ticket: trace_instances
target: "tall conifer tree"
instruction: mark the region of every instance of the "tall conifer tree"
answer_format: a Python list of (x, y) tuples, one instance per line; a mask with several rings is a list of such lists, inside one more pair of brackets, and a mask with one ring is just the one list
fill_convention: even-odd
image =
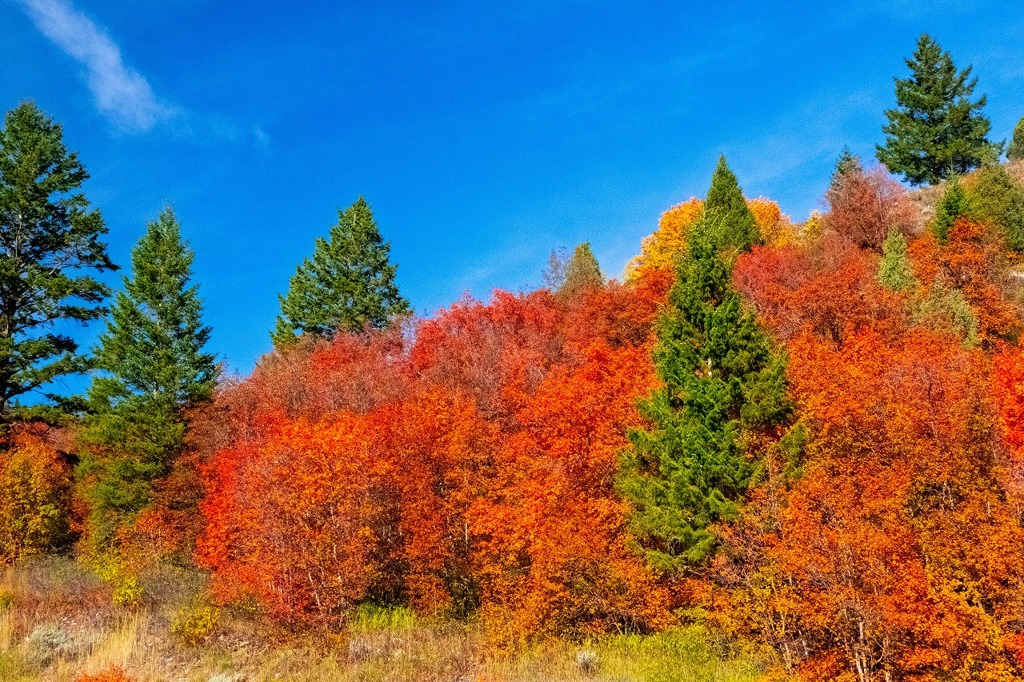
[(84, 436), (87, 452), (82, 465), (93, 505), (93, 528), (101, 542), (124, 517), (142, 509), (150, 499), (153, 481), (169, 473), (171, 464), (185, 443), (185, 410), (210, 398), (218, 375), (213, 356), (204, 350), (212, 331), (202, 323), (202, 303), (192, 279), (193, 252), (181, 239), (179, 223), (169, 207), (151, 224), (132, 252), (132, 272), (117, 295), (107, 325), (95, 353), (97, 370), (88, 394), (89, 411)]
[(758, 471), (758, 464), (745, 448), (744, 432), (782, 421), (790, 410), (785, 394), (784, 361), (731, 284), (731, 262), (737, 251), (747, 250), (759, 237), (736, 180), (723, 160), (714, 176), (703, 216), (690, 232), (686, 253), (678, 265), (677, 280), (670, 294), (669, 307), (660, 324), (654, 360), (663, 386), (638, 404), (652, 428), (631, 433), (631, 448), (624, 456), (619, 489), (634, 506), (630, 527), (638, 545), (651, 564), (668, 572), (699, 564), (713, 553), (717, 542), (711, 525), (737, 516), (739, 503)]
[(729, 167), (723, 154), (719, 159), (705, 203), (705, 228), (721, 233), (714, 237), (719, 247), (744, 251), (761, 242), (762, 237), (753, 214), (750, 210), (740, 188), (736, 177)]
[(958, 72), (951, 57), (929, 34), (923, 34), (911, 59), (905, 60), (912, 73), (908, 79), (895, 79), (897, 108), (885, 111), (889, 123), (882, 129), (886, 135), (886, 144), (877, 146), (877, 158), (891, 171), (902, 175), (912, 184), (933, 184), (954, 174), (965, 174), (987, 161), (994, 161), (1000, 153), (1000, 146), (989, 141), (990, 121), (981, 112), (986, 103), (985, 95), (971, 101), (978, 78), (971, 78), (972, 66)]
[(102, 317), (109, 288), (94, 277), (95, 273), (116, 269), (107, 254), (103, 236), (107, 233), (100, 212), (89, 208), (89, 202), (79, 190), (89, 175), (74, 153), (69, 153), (63, 142), (62, 128), (28, 101), (6, 113), (4, 130), (0, 130), (0, 421), (13, 419), (18, 397), (41, 390), (54, 379), (85, 370), (86, 362), (73, 338), (54, 331), (54, 324), (63, 321), (87, 322)]
[(312, 256), (304, 261), (291, 279), (288, 294), (280, 297), (281, 311), (272, 337), (276, 345), (291, 343), (301, 333), (329, 339), (337, 331), (358, 332), (367, 327), (380, 329), (385, 327), (397, 316), (410, 311), (409, 302), (400, 295), (395, 280), (397, 266), (389, 262), (390, 244), (383, 241), (370, 207), (362, 196), (351, 207), (339, 212), (339, 221), (330, 229), (329, 239), (317, 238)]

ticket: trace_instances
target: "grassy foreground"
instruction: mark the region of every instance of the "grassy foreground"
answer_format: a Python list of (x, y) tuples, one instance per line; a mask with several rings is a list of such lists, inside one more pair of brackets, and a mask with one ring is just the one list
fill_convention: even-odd
[(97, 674), (119, 666), (136, 682), (240, 682), (399, 681), (502, 682), (572, 680), (667, 682), (677, 680), (745, 682), (760, 679), (763, 668), (754, 651), (721, 642), (700, 626), (682, 628), (648, 637), (619, 635), (581, 644), (550, 641), (509, 657), (489, 650), (478, 626), (422, 620), (403, 610), (360, 610), (346, 633), (328, 637), (287, 635), (255, 616), (225, 609), (213, 610), (201, 604), (202, 576), (169, 568), (143, 578), (143, 602), (135, 606), (114, 605), (111, 588), (71, 560), (51, 559), (0, 572), (0, 680), (7, 682), (72, 682), (81, 674)]

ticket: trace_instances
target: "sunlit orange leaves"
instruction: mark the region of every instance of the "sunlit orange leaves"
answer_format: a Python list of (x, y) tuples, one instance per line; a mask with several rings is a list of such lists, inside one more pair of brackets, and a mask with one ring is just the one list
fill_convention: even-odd
[(1024, 466), (1024, 352), (1018, 347), (1004, 347), (995, 355), (992, 375), (993, 391), (999, 409), (1000, 429), (1004, 440), (1014, 457), (1015, 464)]
[[(655, 270), (673, 270), (678, 258), (685, 250), (689, 231), (703, 214), (704, 202), (695, 197), (674, 206), (661, 215), (657, 231), (643, 239), (641, 254), (633, 258), (626, 266), (627, 280), (631, 282), (639, 278), (643, 273)], [(789, 218), (782, 213), (777, 203), (762, 196), (747, 202), (765, 242), (772, 245), (782, 245), (792, 243), (796, 237), (796, 231)]]
[(965, 348), (964, 336), (919, 314), (930, 285), (961, 291), (979, 317), (997, 315), (1000, 321), (984, 323), (991, 341), (1021, 318), (1000, 289), (998, 263), (983, 236), (963, 220), (954, 227), (949, 244), (941, 247), (928, 235), (913, 239), (910, 251), (915, 274), (926, 288), (898, 294), (878, 284), (878, 257), (836, 234), (806, 246), (756, 249), (738, 261), (734, 278), (789, 353), (789, 379), (803, 430), (788, 479), (773, 479), (754, 495), (745, 516), (749, 528), (731, 534), (734, 551), (747, 563), (729, 578), (744, 586), (735, 595), (749, 622), (804, 679), (829, 680), (856, 673), (863, 679), (899, 674), (930, 680), (982, 669), (992, 680), (1018, 677), (1020, 586), (1024, 580), (1024, 537), (1017, 519), (1019, 475), (1003, 465), (999, 434), (1010, 447), (1017, 447), (1019, 350), (1006, 348), (991, 361), (983, 347)]
[(672, 276), (652, 273), (627, 286), (614, 283), (567, 299), (542, 291), (520, 296), (499, 292), (488, 305), (466, 299), (401, 335), (389, 332), (294, 347), (267, 359), (251, 378), (223, 392), (198, 430), (205, 455), (203, 512), (206, 529), (198, 545), (200, 562), (214, 571), (214, 594), (222, 601), (254, 600), (273, 616), (288, 622), (341, 623), (349, 606), (363, 600), (409, 604), (422, 612), (481, 613), (495, 638), (508, 644), (537, 634), (589, 634), (617, 629), (643, 630), (668, 622), (667, 598), (641, 561), (627, 549), (623, 506), (613, 489), (618, 453), (637, 418), (634, 402), (653, 382), (650, 350), (652, 326)]
[(631, 348), (612, 349), (599, 341), (582, 356), (582, 365), (555, 368), (515, 416), (516, 425), (499, 452), (493, 495), (479, 499), (472, 512), (481, 537), (480, 570), (488, 612), (503, 612), (516, 633), (587, 635), (616, 630), (649, 630), (668, 621), (666, 595), (640, 560), (627, 548), (624, 530), (625, 508), (613, 491), (618, 452), (626, 445), (625, 429), (638, 423), (633, 401), (654, 382), (649, 360)]

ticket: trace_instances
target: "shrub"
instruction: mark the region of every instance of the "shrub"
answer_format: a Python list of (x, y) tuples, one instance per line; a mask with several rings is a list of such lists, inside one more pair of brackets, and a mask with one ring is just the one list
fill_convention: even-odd
[(94, 558), (93, 568), (99, 578), (111, 586), (112, 590), (111, 599), (115, 605), (130, 607), (140, 605), (143, 595), (143, 590), (137, 577), (130, 572), (119, 557), (107, 555)]
[(136, 577), (132, 576), (128, 576), (120, 579), (114, 586), (112, 597), (113, 603), (122, 606), (132, 607), (137, 606), (141, 603), (143, 595), (143, 590)]
[(132, 682), (131, 678), (127, 675), (123, 669), (115, 666), (94, 674), (82, 673), (75, 678), (75, 682)]
[(180, 641), (189, 646), (198, 646), (207, 642), (219, 623), (219, 614), (215, 608), (208, 606), (199, 606), (191, 608), (184, 608), (178, 611), (171, 624), (171, 631)]
[(577, 667), (582, 674), (586, 676), (591, 676), (597, 672), (598, 664), (598, 659), (597, 655), (594, 651), (587, 649), (582, 649), (577, 652), (575, 658)]
[(412, 610), (406, 607), (382, 607), (371, 604), (361, 604), (354, 611), (350, 620), (351, 629), (361, 631), (386, 630), (405, 630), (412, 629), (417, 623), (416, 615)]
[(77, 643), (67, 631), (55, 625), (40, 625), (33, 629), (29, 636), (25, 640), (28, 656), (31, 660), (41, 664), (47, 664), (58, 658), (73, 656), (78, 651)]

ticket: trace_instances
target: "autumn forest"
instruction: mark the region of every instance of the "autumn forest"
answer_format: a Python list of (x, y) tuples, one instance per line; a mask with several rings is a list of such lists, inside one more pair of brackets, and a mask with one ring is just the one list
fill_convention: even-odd
[[(925, 34), (899, 77), (875, 159), (839, 150), (821, 211), (795, 222), (770, 198), (748, 196), (723, 156), (704, 194), (669, 207), (622, 274), (608, 279), (587, 243), (552, 254), (541, 289), (459, 300), (429, 317), (416, 316), (398, 288), (386, 230), (362, 196), (347, 208), (291, 276), (270, 332), (274, 346), (249, 376), (227, 376), (211, 354), (189, 246), (169, 206), (148, 225), (113, 291), (100, 274), (115, 269), (105, 250), (103, 218), (82, 193), (87, 172), (57, 123), (30, 101), (8, 111), (0, 137), (0, 567), (0, 679), (100, 682), (362, 679), (643, 679), (1011, 681), (1024, 675), (1024, 120), (1009, 141), (993, 140), (975, 77)], [(436, 649), (458, 644), (451, 660), (405, 663), (416, 644), (398, 639), (404, 627)], [(68, 322), (95, 323), (103, 332), (94, 348), (82, 348), (60, 330)], [(90, 382), (84, 395), (52, 393), (62, 376), (85, 373)], [(159, 657), (142, 653), (143, 630), (168, 641)], [(119, 632), (120, 647), (96, 644), (102, 628)], [(559, 669), (528, 667), (546, 656), (564, 658)], [(302, 649), (304, 657), (285, 666), (281, 652)]]

